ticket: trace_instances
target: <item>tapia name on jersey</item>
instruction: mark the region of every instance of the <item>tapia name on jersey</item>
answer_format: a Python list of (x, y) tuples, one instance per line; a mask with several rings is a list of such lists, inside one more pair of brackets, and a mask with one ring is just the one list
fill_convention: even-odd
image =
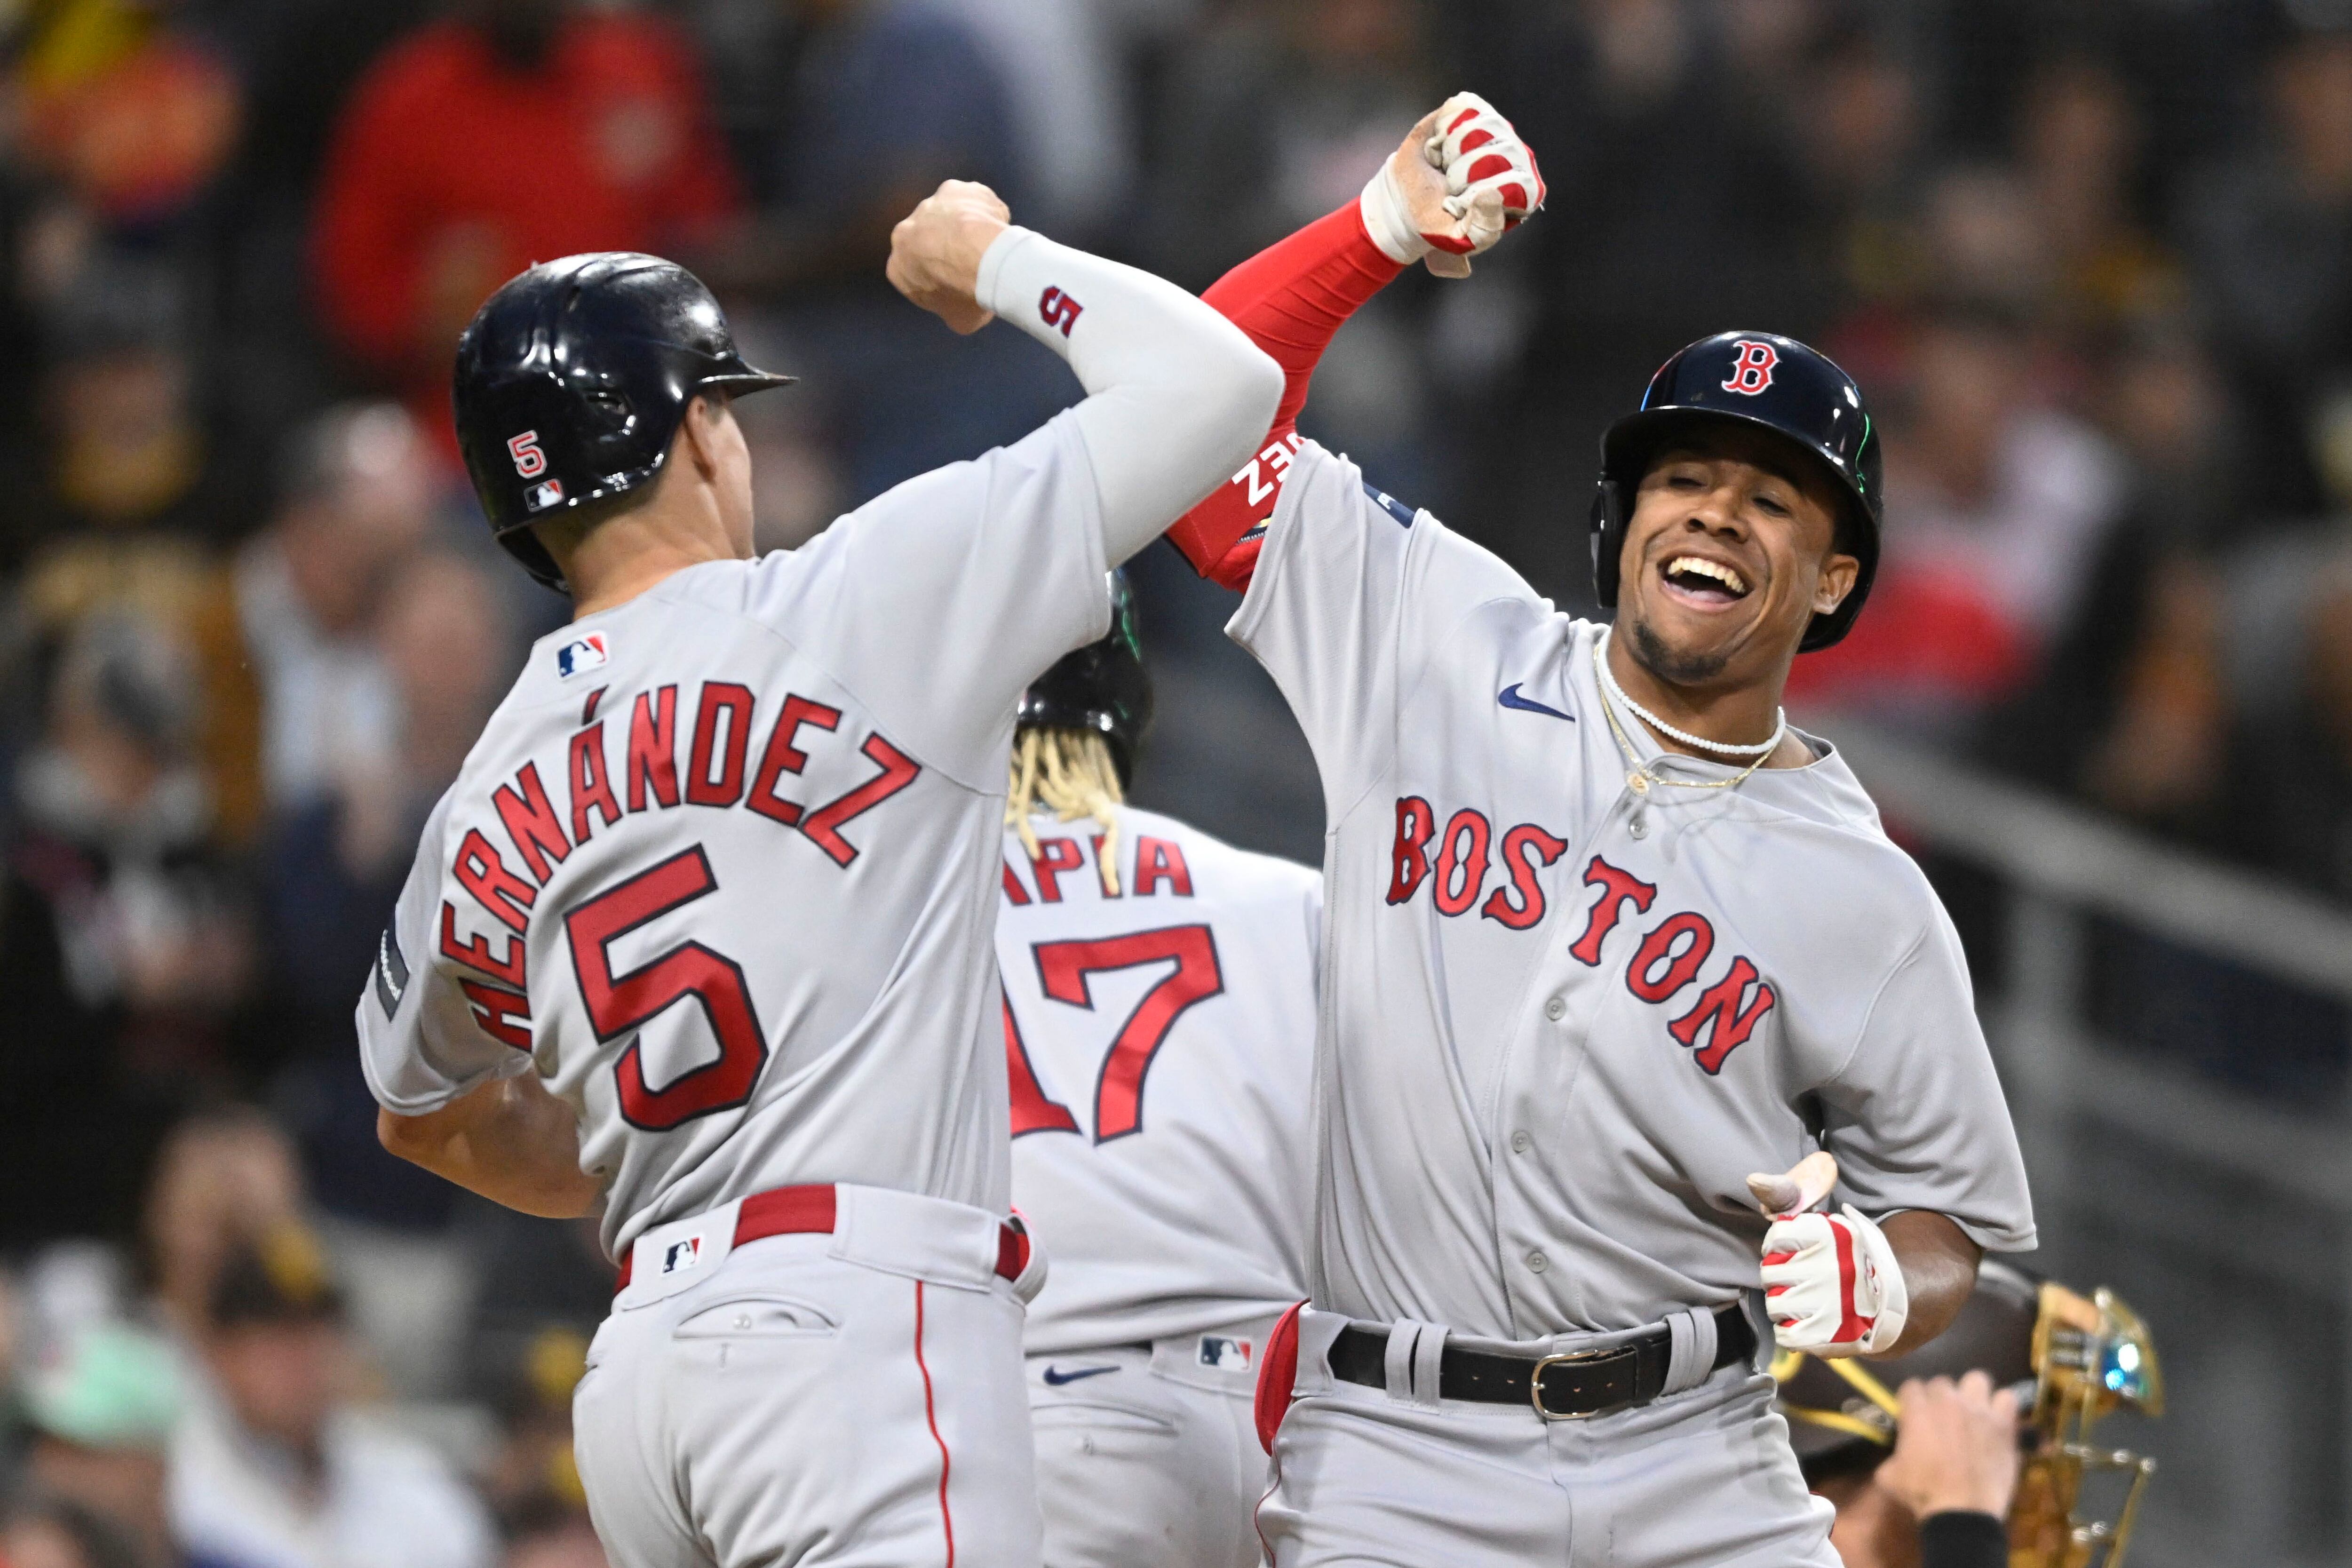
[[(1193, 892), (1191, 871), (1181, 844), (1170, 838), (1146, 834), (1133, 838), (1129, 863), (1115, 889), (1103, 867), (1105, 835), (1088, 835), (1091, 857), (1071, 837), (1040, 833), (1036, 856), (1022, 855), (1034, 886), (1036, 901), (1057, 904), (1064, 899), (1061, 878), (1084, 871), (1090, 858), (1095, 866), (1097, 889), (1104, 898), (1170, 896), (1190, 898)], [(1003, 867), (1003, 891), (1008, 903), (1017, 908), (1033, 902), (1027, 885), (1009, 858)]]
[(1054, 1260), (1045, 1288), (1031, 1307), (1025, 1337), (1033, 1353), (1078, 1354), (1181, 1337), (1186, 1364), (1231, 1372), (1247, 1365), (1257, 1330), (1304, 1294), (1303, 1252), (1313, 1184), (1308, 1156), (1320, 881), (1308, 868), (1234, 848), (1176, 819), (1123, 805), (1118, 818), (1116, 895), (1099, 874), (1105, 838), (1037, 815), (1034, 854), (1008, 828), (995, 929), (1012, 1141), (1013, 1199)]

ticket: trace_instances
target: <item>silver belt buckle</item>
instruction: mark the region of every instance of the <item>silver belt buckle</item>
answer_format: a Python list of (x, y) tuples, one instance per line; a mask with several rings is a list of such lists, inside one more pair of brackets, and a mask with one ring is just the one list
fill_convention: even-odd
[(1608, 1347), (1548, 1355), (1537, 1361), (1530, 1373), (1530, 1399), (1534, 1408), (1540, 1417), (1549, 1422), (1581, 1420), (1613, 1412), (1614, 1407), (1589, 1412), (1553, 1412), (1543, 1403), (1541, 1392), (1544, 1370), (1552, 1364), (1591, 1363), (1620, 1353), (1625, 1347)]

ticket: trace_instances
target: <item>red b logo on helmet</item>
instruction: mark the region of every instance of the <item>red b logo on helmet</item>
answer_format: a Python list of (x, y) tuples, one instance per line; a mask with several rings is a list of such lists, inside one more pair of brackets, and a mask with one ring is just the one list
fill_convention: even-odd
[(1771, 384), (1779, 356), (1776, 349), (1769, 342), (1748, 340), (1736, 340), (1734, 346), (1738, 351), (1731, 376), (1721, 384), (1725, 390), (1748, 395), (1759, 395)]

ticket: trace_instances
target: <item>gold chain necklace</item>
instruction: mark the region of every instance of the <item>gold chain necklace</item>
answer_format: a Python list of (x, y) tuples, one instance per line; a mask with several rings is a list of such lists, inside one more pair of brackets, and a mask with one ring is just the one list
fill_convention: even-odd
[(1696, 789), (1728, 789), (1742, 784), (1767, 761), (1771, 753), (1760, 756), (1731, 777), (1711, 781), (1687, 781), (1652, 772), (1649, 764), (1643, 763), (1619, 721), (1608, 695), (1608, 683), (1602, 677), (1601, 662), (1605, 639), (1596, 638), (1593, 649), (1596, 676), (1603, 687), (1602, 708), (1609, 725), (1632, 769), (1627, 777), (1627, 785), (1638, 796), (1646, 797), (1653, 784)]

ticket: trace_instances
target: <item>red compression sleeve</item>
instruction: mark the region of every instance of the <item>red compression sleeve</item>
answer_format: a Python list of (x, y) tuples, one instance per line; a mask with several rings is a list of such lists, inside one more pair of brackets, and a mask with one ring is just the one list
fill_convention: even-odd
[(1238, 591), (1246, 590), (1262, 544), (1262, 533), (1297, 443), (1294, 427), (1317, 364), (1336, 332), (1352, 313), (1404, 269), (1371, 242), (1356, 201), (1352, 202), (1233, 268), (1207, 290), (1202, 299), (1235, 323), (1283, 368), (1286, 384), (1266, 441), (1249, 465), (1172, 526), (1168, 534), (1198, 573)]

